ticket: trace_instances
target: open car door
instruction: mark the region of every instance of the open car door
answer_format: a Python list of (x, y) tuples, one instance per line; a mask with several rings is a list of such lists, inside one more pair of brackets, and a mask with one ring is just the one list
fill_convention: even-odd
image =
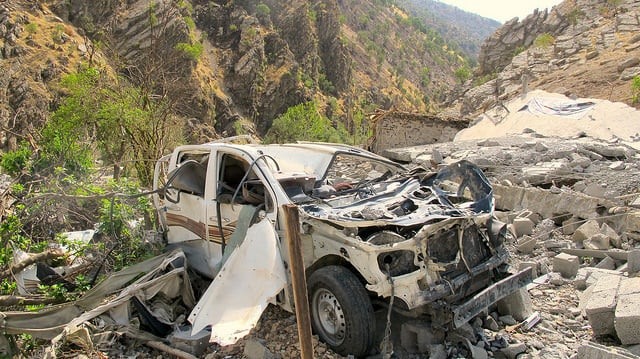
[[(225, 345), (233, 344), (248, 333), (256, 324), (266, 307), (287, 284), (286, 275), (280, 251), (277, 233), (267, 217), (248, 227), (245, 237), (237, 229), (230, 239), (221, 263), (221, 268), (211, 284), (195, 306), (188, 319), (193, 324), (192, 333), (197, 333), (207, 326), (211, 325), (211, 336), (210, 341)], [(243, 209), (239, 221), (239, 226), (249, 216), (246, 212), (251, 211)]]

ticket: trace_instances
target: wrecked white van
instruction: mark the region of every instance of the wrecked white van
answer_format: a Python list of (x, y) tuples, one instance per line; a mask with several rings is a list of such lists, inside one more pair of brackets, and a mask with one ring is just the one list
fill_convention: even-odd
[(303, 256), (306, 269), (313, 330), (339, 354), (367, 355), (374, 346), (375, 329), (374, 306), (393, 304), (393, 309), (403, 314), (423, 318), (442, 329), (459, 327), (497, 301), (520, 288), (530, 280), (530, 270), (509, 275), (506, 264), (507, 252), (503, 245), (507, 233), (506, 226), (493, 218), (492, 188), (480, 169), (468, 162), (454, 163), (436, 173), (420, 170), (409, 171), (400, 165), (361, 149), (344, 145), (309, 143), (274, 145), (215, 143), (183, 146), (157, 162), (154, 187), (162, 190), (154, 199), (168, 246), (181, 248), (191, 269), (213, 280), (189, 316), (193, 333), (210, 326), (212, 340), (224, 344), (233, 343), (253, 328), (269, 301), (292, 311), (292, 296), (287, 266), (282, 205), (295, 203), (300, 210)]

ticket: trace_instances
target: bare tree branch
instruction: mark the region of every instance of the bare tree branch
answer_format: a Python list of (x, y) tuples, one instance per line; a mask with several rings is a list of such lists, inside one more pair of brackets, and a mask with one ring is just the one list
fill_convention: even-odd
[(0, 280), (11, 276), (16, 273), (20, 272), (27, 267), (35, 263), (65, 256), (65, 253), (58, 249), (49, 249), (44, 252), (30, 255), (28, 258), (18, 263), (11, 266), (7, 269), (1, 272), (0, 273)]

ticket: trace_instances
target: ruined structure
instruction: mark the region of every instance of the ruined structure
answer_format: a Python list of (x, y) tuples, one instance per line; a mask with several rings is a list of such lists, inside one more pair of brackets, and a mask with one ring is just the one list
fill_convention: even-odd
[(403, 112), (399, 111), (379, 111), (371, 117), (374, 135), (370, 142), (369, 148), (376, 153), (381, 153), (386, 150), (392, 148), (429, 144), (440, 142), (445, 142), (453, 140), (457, 132), (468, 126), (468, 121), (463, 119), (445, 118), (434, 115), (429, 115)]

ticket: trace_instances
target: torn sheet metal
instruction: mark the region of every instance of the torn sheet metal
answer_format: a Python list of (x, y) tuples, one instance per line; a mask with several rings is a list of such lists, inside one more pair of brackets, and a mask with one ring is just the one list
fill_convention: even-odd
[(105, 322), (114, 324), (130, 325), (134, 322), (130, 316), (131, 311), (128, 307), (131, 299), (135, 297), (142, 302), (149, 301), (160, 294), (164, 297), (171, 297), (182, 300), (185, 306), (190, 308), (194, 305), (195, 301), (187, 273), (184, 253), (180, 251), (173, 251), (126, 268), (112, 275), (90, 290), (78, 300), (51, 307), (38, 312), (8, 312), (0, 313), (1, 318), (0, 329), (7, 334), (15, 334), (26, 333), (42, 339), (51, 339), (51, 349), (48, 357), (54, 357), (55, 347), (64, 339), (76, 332), (86, 330), (85, 325), (88, 321), (102, 315), (106, 315)]
[(193, 324), (192, 333), (196, 333), (210, 325), (211, 329), (211, 335), (210, 342), (216, 342), (223, 346), (233, 344), (248, 333), (256, 324), (265, 308), (286, 285), (286, 275), (278, 244), (277, 235), (271, 222), (266, 218), (247, 229), (246, 239), (231, 254), (212, 283), (196, 305), (188, 319)]
[(456, 217), (470, 217), (482, 213), (491, 213), (494, 208), (493, 189), (480, 169), (469, 161), (460, 161), (446, 167), (436, 174), (417, 173), (409, 177), (392, 179), (374, 183), (352, 190), (347, 194), (319, 203), (305, 205), (301, 207), (310, 217), (327, 220), (345, 227), (356, 227), (390, 225), (411, 226)]

